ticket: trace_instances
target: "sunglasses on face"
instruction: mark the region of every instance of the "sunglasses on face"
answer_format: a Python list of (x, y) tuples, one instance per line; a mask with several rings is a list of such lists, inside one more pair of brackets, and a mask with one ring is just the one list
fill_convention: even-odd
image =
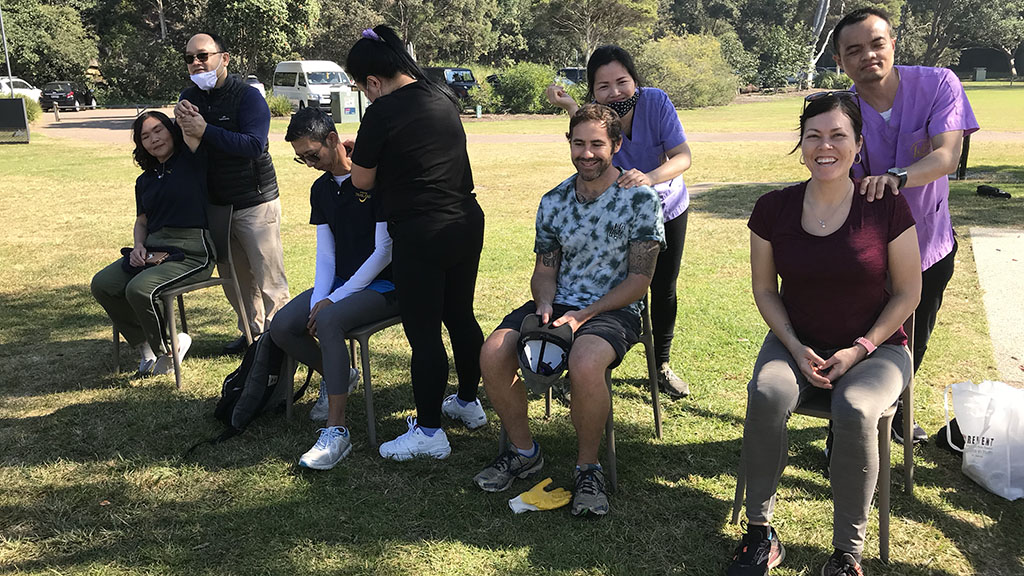
[(856, 92), (849, 90), (842, 90), (838, 91), (826, 91), (818, 92), (807, 95), (804, 99), (802, 111), (806, 110), (807, 104), (825, 98), (834, 97), (838, 99), (854, 101), (858, 101), (859, 97)]
[(315, 164), (320, 161), (319, 152), (318, 150), (317, 152), (313, 152), (297, 155), (294, 157), (294, 161), (300, 164), (306, 165), (309, 164)]
[(222, 54), (225, 52), (213, 52), (211, 53), (202, 52), (195, 54), (184, 54), (183, 58), (186, 64), (189, 65), (193, 63), (193, 61), (197, 61), (201, 63), (206, 63), (211, 55), (218, 54)]

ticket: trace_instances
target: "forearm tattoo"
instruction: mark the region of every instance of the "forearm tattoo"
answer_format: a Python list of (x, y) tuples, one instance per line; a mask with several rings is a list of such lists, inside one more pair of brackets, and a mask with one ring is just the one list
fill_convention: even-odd
[(659, 251), (659, 243), (655, 241), (645, 241), (641, 242), (632, 242), (629, 246), (629, 257), (628, 272), (634, 274), (640, 274), (649, 277), (653, 277)]
[(560, 248), (550, 252), (541, 254), (540, 256), (542, 265), (551, 268), (555, 268), (559, 265), (561, 257), (561, 250)]

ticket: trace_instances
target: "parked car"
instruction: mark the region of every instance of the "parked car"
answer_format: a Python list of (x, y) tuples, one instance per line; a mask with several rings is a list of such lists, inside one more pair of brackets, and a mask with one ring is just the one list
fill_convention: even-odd
[(318, 106), (329, 114), (331, 109), (331, 91), (351, 91), (353, 84), (340, 66), (332, 61), (308, 60), (310, 61), (284, 61), (276, 65), (272, 84), (273, 94), (288, 98), (294, 108), (299, 109), (309, 106)]
[(57, 81), (48, 83), (43, 86), (39, 101), (44, 111), (49, 111), (56, 105), (63, 109), (72, 109), (76, 111), (86, 107), (94, 108), (98, 105), (93, 91), (83, 83), (71, 81)]
[(253, 75), (249, 75), (242, 79), (241, 75), (232, 73), (230, 75), (240, 80), (256, 89), (265, 99), (266, 95), (266, 90), (264, 84), (259, 80), (257, 76)]
[(37, 102), (39, 101), (42, 91), (36, 88), (27, 82), (17, 77), (10, 77), (4, 76), (0, 78), (0, 95), (8, 97), (11, 95), (12, 89), (15, 96), (23, 95), (28, 97)]
[(446, 85), (462, 100), (468, 99), (469, 95), (469, 91), (479, 86), (471, 70), (467, 68), (457, 67), (428, 67), (423, 70), (431, 80), (440, 84)]
[(574, 67), (564, 67), (558, 70), (558, 78), (566, 80), (569, 84), (584, 83), (587, 81), (586, 68)]

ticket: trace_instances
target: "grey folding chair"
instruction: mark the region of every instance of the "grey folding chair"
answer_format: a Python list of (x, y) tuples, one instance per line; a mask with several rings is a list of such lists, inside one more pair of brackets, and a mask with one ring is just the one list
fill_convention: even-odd
[[(648, 299), (645, 294), (642, 309), (642, 332), (640, 336), (640, 342), (643, 346), (646, 358), (648, 373), (648, 383), (651, 396), (656, 438), (662, 439), (662, 424), (653, 337)], [(613, 402), (610, 402), (605, 431), (606, 441), (606, 453), (603, 468), (607, 471), (607, 475), (612, 491), (617, 490), (617, 476), (613, 408)], [(499, 454), (503, 453), (508, 447), (507, 431), (502, 423), (499, 441)], [(547, 419), (551, 416), (552, 391), (549, 387), (545, 396), (545, 409)], [(605, 378), (609, 391), (610, 398), (613, 398), (612, 389), (611, 368), (605, 371)]]
[[(177, 332), (174, 309), (174, 302), (176, 298), (181, 320), (181, 328), (183, 332), (188, 332), (183, 296), (190, 292), (216, 286), (230, 286), (234, 291), (239, 302), (244, 302), (235, 274), (230, 246), (230, 233), (233, 211), (233, 206), (218, 206), (210, 204), (206, 207), (211, 236), (217, 253), (218, 274), (205, 281), (162, 290), (158, 296), (162, 300), (164, 311), (164, 320), (168, 328), (175, 375), (176, 388), (180, 390), (182, 383), (182, 376), (180, 362), (178, 357)], [(119, 372), (119, 332), (116, 325), (113, 328), (113, 349), (114, 371)], [(251, 345), (252, 338), (247, 321), (243, 318), (241, 323), (247, 340)]]
[[(877, 503), (879, 518), (879, 548), (881, 561), (888, 564), (890, 548), (890, 503), (891, 467), (890, 457), (892, 420), (896, 411), (896, 404), (888, 408), (880, 415), (878, 423), (879, 471), (876, 486), (878, 493)], [(900, 398), (903, 402), (904, 460), (904, 492), (912, 497), (913, 491), (913, 444), (912, 440), (913, 418), (913, 372), (910, 379)], [(799, 405), (794, 413), (831, 420), (830, 394), (816, 394), (808, 401)], [(741, 454), (731, 520), (734, 524), (739, 522), (745, 489), (745, 465)], [(913, 354), (915, 315), (912, 314), (904, 324), (904, 329), (908, 336), (908, 348), (911, 354), (911, 367), (913, 363)]]

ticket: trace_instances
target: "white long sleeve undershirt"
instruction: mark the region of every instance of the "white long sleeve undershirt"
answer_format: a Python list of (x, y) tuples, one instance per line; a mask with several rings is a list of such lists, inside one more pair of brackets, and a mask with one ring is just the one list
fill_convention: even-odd
[(313, 292), (310, 302), (310, 309), (325, 297), (335, 303), (350, 295), (365, 289), (391, 262), (392, 240), (387, 230), (387, 222), (377, 222), (375, 228), (375, 239), (374, 250), (348, 280), (331, 293), (330, 290), (334, 282), (336, 269), (335, 248), (335, 239), (328, 224), (317, 225), (317, 241), (315, 275)]

